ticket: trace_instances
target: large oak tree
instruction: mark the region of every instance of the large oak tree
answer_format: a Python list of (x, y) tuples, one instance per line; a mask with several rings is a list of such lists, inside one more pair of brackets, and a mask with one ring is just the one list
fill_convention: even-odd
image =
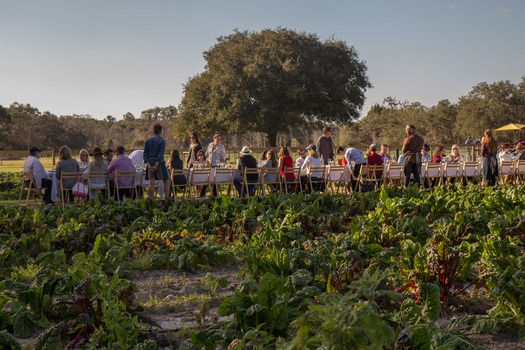
[(358, 118), (365, 99), (364, 93), (371, 85), (366, 74), (367, 68), (364, 62), (360, 61), (355, 50), (342, 41), (332, 39), (322, 42), (316, 35), (279, 28), (275, 30), (264, 30), (260, 32), (235, 32), (228, 36), (218, 38), (218, 43), (203, 54), (207, 64), (204, 72), (190, 79), (186, 85), (177, 120), (178, 130), (183, 136), (193, 129), (205, 135), (217, 131), (239, 135), (246, 131), (256, 131), (266, 133), (270, 144), (275, 147), (278, 132), (286, 132), (289, 128), (302, 125), (343, 124)]

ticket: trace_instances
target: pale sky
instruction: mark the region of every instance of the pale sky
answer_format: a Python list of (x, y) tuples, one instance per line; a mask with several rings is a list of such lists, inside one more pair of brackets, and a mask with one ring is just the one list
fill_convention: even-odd
[(56, 115), (88, 114), (98, 119), (111, 115), (120, 120), (128, 111), (139, 118), (141, 111), (154, 107), (178, 106), (182, 98), (183, 86), (189, 78), (203, 71), (205, 64), (202, 53), (215, 45), (217, 37), (232, 34), (235, 29), (253, 31), (280, 27), (317, 34), (322, 41), (331, 37), (344, 41), (355, 48), (360, 59), (366, 62), (369, 78), (374, 87), (367, 91), (363, 114), (374, 104), (390, 96), (402, 101), (419, 102), (429, 107), (446, 98), (454, 103), (481, 82), (491, 83), (504, 80), (518, 83), (525, 74), (525, 1), (521, 0), (307, 0), (186, 0), (0, 0), (0, 105), (6, 107), (15, 102), (29, 104), (43, 112), (48, 111)]

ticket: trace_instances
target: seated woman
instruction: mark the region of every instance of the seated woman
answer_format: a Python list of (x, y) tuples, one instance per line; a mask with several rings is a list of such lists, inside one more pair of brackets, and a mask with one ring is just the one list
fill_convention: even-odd
[(279, 155), (278, 166), (280, 170), (280, 175), (288, 181), (293, 181), (296, 179), (295, 174), (293, 171), (289, 171), (285, 173), (285, 168), (288, 168), (293, 169), (294, 165), (294, 162), (290, 155), (289, 151), (287, 147), (281, 147), (279, 153)]
[[(108, 165), (104, 158), (104, 154), (100, 147), (94, 147), (90, 155), (92, 157), (92, 161), (89, 163), (87, 168), (88, 174), (96, 172), (99, 173), (106, 173)], [(102, 189), (102, 196), (104, 197), (107, 190), (107, 181), (103, 178), (94, 178), (90, 183), (93, 188), (90, 188), (90, 199), (94, 199), (96, 195), (96, 188)]]
[[(321, 160), (315, 145), (311, 144), (307, 148), (308, 155), (305, 159), (301, 169), (306, 169), (307, 171), (311, 167), (321, 167)], [(318, 172), (314, 172), (309, 175), (313, 181), (322, 181), (322, 173)], [(305, 188), (308, 180), (308, 175), (301, 175), (301, 181), (303, 185), (303, 188)]]
[[(268, 150), (266, 154), (266, 159), (263, 163), (263, 167), (268, 168), (278, 168), (278, 162), (274, 151), (272, 150)], [(265, 174), (264, 177), (264, 181), (270, 183), (275, 183), (277, 180), (278, 175), (277, 173), (273, 173), (271, 174)], [(275, 184), (271, 184), (271, 191), (272, 193), (276, 191), (277, 189)]]
[[(183, 170), (184, 169), (184, 165), (179, 152), (177, 149), (173, 149), (170, 155), (170, 159), (168, 168), (171, 170), (175, 169), (179, 170)], [(187, 181), (186, 177), (183, 175), (175, 175), (173, 176), (172, 176), (171, 180), (174, 185), (175, 191), (178, 187), (182, 187), (186, 185)], [(176, 196), (176, 193), (173, 193), (174, 196)]]
[[(72, 156), (70, 147), (63, 145), (59, 150), (59, 160), (56, 165), (56, 171), (55, 176), (59, 182), (61, 177), (62, 172), (80, 172), (80, 168), (78, 163)], [(66, 193), (69, 197), (69, 202), (74, 202), (74, 197), (71, 191), (66, 191), (72, 188), (78, 180), (76, 179), (65, 179), (62, 184), (64, 187), (60, 189)]]
[(81, 149), (79, 152), (79, 162), (80, 171), (86, 171), (89, 164), (89, 154), (87, 150), (85, 149)]
[(432, 158), (432, 163), (440, 163), (444, 160), (443, 155), (444, 157), (444, 147), (440, 145), (438, 146), (437, 146), (434, 154)]
[(458, 163), (462, 161), (462, 157), (461, 157), (459, 148), (457, 144), (453, 144), (452, 146), (451, 153), (447, 158), (447, 162), (456, 163)]
[[(367, 159), (367, 164), (372, 166), (373, 165), (383, 165), (383, 158), (377, 152), (376, 154), (377, 148), (375, 144), (371, 144), (369, 147), (369, 153)], [(381, 167), (381, 170), (376, 170), (375, 173), (376, 178), (379, 179), (382, 177), (383, 171)], [(373, 171), (372, 174), (369, 174), (370, 177), (373, 174)]]

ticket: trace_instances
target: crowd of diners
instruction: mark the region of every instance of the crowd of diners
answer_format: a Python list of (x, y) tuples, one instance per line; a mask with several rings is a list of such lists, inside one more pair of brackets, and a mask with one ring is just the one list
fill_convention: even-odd
[[(264, 149), (257, 161), (248, 145), (242, 147), (235, 167), (238, 171), (232, 181), (240, 196), (248, 194), (253, 195), (258, 178), (257, 173), (247, 175), (248, 189), (249, 193), (245, 193), (244, 178), (245, 169), (254, 168), (279, 168), (279, 174), (273, 173), (266, 174), (265, 182), (276, 182), (276, 176), (280, 176), (284, 182), (294, 182), (298, 173), (293, 170), (299, 168), (304, 169), (326, 165), (350, 165), (355, 178), (357, 178), (363, 165), (381, 165), (391, 163), (404, 164), (407, 186), (412, 181), (419, 186), (422, 163), (461, 162), (469, 159), (471, 155), (463, 156), (457, 144), (452, 145), (450, 152), (447, 156), (442, 145), (435, 146), (434, 153), (430, 154), (430, 148), (416, 132), (415, 126), (407, 124), (405, 139), (401, 156), (397, 160), (392, 158), (387, 144), (371, 144), (364, 153), (356, 147), (335, 146), (332, 137), (332, 129), (326, 126), (315, 144), (297, 148), (295, 160), (287, 146), (276, 149)], [(90, 151), (81, 148), (77, 159), (73, 158), (71, 150), (67, 145), (61, 146), (58, 153), (59, 159), (52, 175), (59, 179), (62, 172), (105, 172), (108, 176), (110, 193), (115, 195), (115, 171), (131, 171), (141, 168), (145, 169), (149, 179), (164, 181), (164, 192), (161, 197), (170, 197), (170, 182), (180, 186), (185, 185), (188, 179), (183, 175), (170, 176), (171, 169), (198, 168), (221, 168), (226, 166), (227, 154), (219, 133), (214, 133), (213, 140), (205, 149), (194, 131), (189, 136), (190, 143), (186, 162), (182, 160), (179, 150), (173, 149), (166, 164), (164, 155), (166, 144), (161, 135), (163, 126), (155, 124), (153, 128), (153, 134), (145, 143), (144, 150), (135, 150), (127, 156), (124, 146), (117, 146), (115, 150), (95, 147)], [(510, 145), (498, 145), (492, 135), (491, 129), (486, 129), (482, 140), (478, 141), (481, 147), (481, 154), (483, 158), (484, 176), (489, 185), (494, 185), (498, 170), (498, 161), (503, 160), (525, 159), (525, 148), (521, 143), (514, 148)], [(31, 172), (37, 187), (45, 189), (43, 201), (47, 204), (52, 204), (50, 193), (52, 181), (40, 161), (42, 149), (32, 145), (24, 165), (24, 172)], [(118, 187), (128, 188), (133, 179), (124, 177), (118, 179)], [(154, 196), (154, 181), (150, 181), (147, 191), (150, 198)], [(63, 183), (64, 188), (71, 188), (75, 182), (74, 178)], [(321, 174), (313, 172), (309, 176), (314, 180), (320, 180)], [(207, 189), (203, 185), (199, 195), (205, 196)], [(212, 195), (217, 195), (216, 187), (212, 185), (210, 191)], [(301, 176), (300, 182), (307, 182), (306, 176)], [(271, 191), (279, 190), (275, 185)], [(465, 143), (469, 144), (470, 137)], [(354, 189), (357, 184), (353, 183)]]

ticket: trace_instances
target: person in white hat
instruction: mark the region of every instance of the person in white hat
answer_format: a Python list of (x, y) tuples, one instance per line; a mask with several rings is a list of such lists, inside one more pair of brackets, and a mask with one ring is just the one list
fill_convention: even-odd
[[(248, 146), (244, 146), (240, 152), (241, 157), (239, 158), (238, 163), (237, 169), (240, 171), (240, 175), (237, 175), (234, 179), (234, 184), (240, 196), (245, 195), (243, 187), (241, 184), (243, 180), (243, 175), (246, 168), (257, 168), (257, 163), (256, 159), (252, 156), (252, 152)], [(258, 174), (248, 174), (247, 177), (248, 182), (253, 183), (257, 183), (258, 179)], [(254, 194), (255, 190), (255, 185), (249, 185), (248, 188), (250, 196)]]
[[(29, 150), (29, 155), (25, 161), (23, 171), (27, 173), (31, 173), (35, 181), (35, 185), (39, 188), (44, 188), (45, 190), (43, 199), (45, 204), (54, 204), (51, 200), (51, 194), (52, 180), (47, 178), (47, 172), (42, 164), (39, 159), (41, 156), (42, 149), (36, 146), (32, 146)], [(29, 180), (25, 178), (26, 182), (25, 186), (29, 186)]]

